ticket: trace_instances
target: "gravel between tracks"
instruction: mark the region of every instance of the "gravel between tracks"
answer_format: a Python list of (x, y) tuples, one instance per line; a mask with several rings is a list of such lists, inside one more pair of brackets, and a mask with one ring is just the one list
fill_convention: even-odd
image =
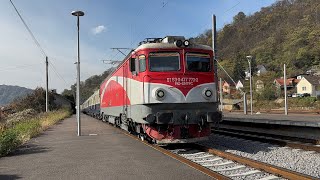
[(210, 140), (200, 143), (206, 146), (214, 148), (245, 157), (277, 166), (292, 170), (298, 172), (320, 178), (320, 154), (313, 151), (307, 151), (299, 149), (294, 149), (287, 147), (280, 147), (276, 145), (241, 139), (218, 135), (212, 135), (209, 139)]

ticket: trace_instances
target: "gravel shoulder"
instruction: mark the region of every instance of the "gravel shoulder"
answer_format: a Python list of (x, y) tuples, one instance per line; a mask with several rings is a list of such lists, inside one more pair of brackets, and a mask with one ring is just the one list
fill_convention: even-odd
[(214, 148), (228, 152), (245, 157), (277, 166), (281, 167), (312, 176), (320, 178), (320, 154), (313, 151), (306, 151), (299, 149), (294, 149), (287, 147), (280, 147), (276, 145), (241, 139), (235, 138), (231, 138), (227, 136), (215, 135), (213, 134), (208, 141), (201, 142), (201, 144)]

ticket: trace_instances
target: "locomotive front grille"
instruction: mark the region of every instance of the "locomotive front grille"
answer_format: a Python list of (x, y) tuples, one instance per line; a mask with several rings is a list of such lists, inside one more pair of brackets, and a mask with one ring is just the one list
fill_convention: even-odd
[(159, 124), (173, 124), (173, 113), (171, 112), (167, 113), (169, 112), (159, 112), (157, 113), (156, 114), (156, 123)]

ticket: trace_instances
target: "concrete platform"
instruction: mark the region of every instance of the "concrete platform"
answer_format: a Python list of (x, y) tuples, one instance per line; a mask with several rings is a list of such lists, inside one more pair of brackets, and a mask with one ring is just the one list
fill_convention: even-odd
[(155, 150), (125, 135), (102, 122), (82, 114), (82, 132), (83, 136), (79, 137), (76, 134), (77, 126), (75, 116), (65, 120), (59, 124), (51, 128), (38, 137), (33, 139), (15, 152), (9, 156), (0, 158), (0, 179), (62, 179), (122, 179), (126, 180), (131, 179), (148, 179), (152, 180), (163, 179), (193, 179), (211, 179), (210, 177)]
[(283, 114), (256, 114), (250, 115), (250, 113), (247, 114), (249, 115), (246, 115), (242, 113), (225, 113), (224, 111), (223, 116), (223, 120), (226, 121), (235, 121), (244, 122), (257, 123), (268, 124), (287, 125), (292, 126), (313, 127), (320, 127), (320, 115), (292, 114), (287, 115), (287, 116)]

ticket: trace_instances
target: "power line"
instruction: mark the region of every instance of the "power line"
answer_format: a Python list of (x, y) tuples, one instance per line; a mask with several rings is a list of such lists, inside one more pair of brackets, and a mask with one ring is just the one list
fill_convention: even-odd
[[(166, 1), (165, 3), (164, 1), (159, 11), (160, 12), (163, 8), (167, 6), (169, 2), (169, 0)], [(142, 38), (141, 37), (144, 35), (140, 34), (140, 36), (139, 36), (132, 41), (131, 46), (138, 40)], [(152, 22), (156, 23), (158, 21), (159, 17), (160, 16), (154, 16), (153, 20), (151, 21), (150, 22)], [(150, 23), (148, 23), (147, 27), (145, 28), (146, 30), (147, 33), (148, 31), (149, 30), (151, 26)], [(162, 13), (154, 13), (159, 15)]]
[(57, 76), (60, 80), (64, 81), (64, 82), (67, 86), (68, 84), (64, 78), (60, 75), (55, 67), (52, 62), (53, 61), (49, 61), (49, 65), (50, 64), (52, 65), (50, 66), (53, 71)]
[[(223, 17), (225, 17), (227, 12), (228, 12), (237, 6), (242, 2), (240, 1), (237, 2), (237, 3), (225, 11), (224, 10), (223, 14), (220, 15)], [(203, 28), (208, 27), (208, 25), (212, 22), (209, 22), (204, 25), (202, 26), (201, 27), (200, 29), (204, 29)], [(189, 33), (189, 35), (193, 34), (197, 31), (193, 31), (192, 33)]]
[[(26, 29), (32, 38), (34, 42), (41, 52), (45, 57), (48, 57), (44, 50), (41, 46), (37, 39), (35, 37), (31, 30), (25, 21), (16, 7), (12, 1), (13, 0), (10, 0), (11, 3), (20, 19), (23, 23)], [(52, 69), (59, 79), (60, 79), (65, 82), (66, 85), (68, 85), (64, 78), (59, 74), (57, 70), (53, 64), (53, 62), (54, 61), (48, 60), (52, 67), (51, 69)]]
[(11, 3), (19, 17), (23, 23), (25, 27), (29, 33), (32, 38), (34, 42), (38, 47), (43, 55), (46, 57), (47, 57), (47, 55), (43, 49), (40, 44), (37, 40), (32, 32), (26, 23), (17, 9), (12, 1), (13, 0), (10, 0)]

